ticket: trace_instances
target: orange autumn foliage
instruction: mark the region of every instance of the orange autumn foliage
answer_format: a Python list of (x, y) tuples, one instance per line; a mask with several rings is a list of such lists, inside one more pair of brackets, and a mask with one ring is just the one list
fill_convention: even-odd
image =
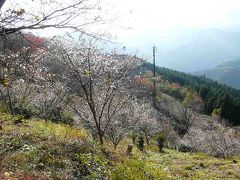
[(144, 85), (146, 87), (148, 87), (146, 88), (150, 91), (153, 91), (154, 86), (152, 81), (147, 77), (139, 77), (135, 78), (135, 80), (137, 83), (138, 84)]

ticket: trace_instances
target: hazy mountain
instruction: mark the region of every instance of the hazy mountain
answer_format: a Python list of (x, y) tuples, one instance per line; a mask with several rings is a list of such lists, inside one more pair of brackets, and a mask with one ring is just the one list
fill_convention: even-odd
[(135, 35), (131, 38), (129, 38), (122, 43), (127, 46), (127, 52), (133, 53), (137, 52), (138, 56), (145, 55), (150, 62), (152, 58), (152, 49), (151, 49), (153, 45), (157, 46), (157, 53), (156, 57), (157, 65), (166, 67), (186, 72), (200, 71), (213, 68), (220, 64), (230, 60), (237, 59), (240, 57), (240, 32), (237, 27), (228, 28), (214, 29), (177, 29), (166, 32), (160, 32), (156, 31), (152, 32), (146, 32), (143, 34)]
[(173, 50), (162, 56), (165, 63), (163, 65), (167, 67), (187, 72), (191, 72), (206, 69), (214, 68), (215, 66), (230, 60), (239, 57), (240, 53), (239, 48), (240, 50), (240, 33), (233, 32), (229, 32), (215, 29), (205, 30), (193, 31), (190, 36), (187, 43)]
[(240, 60), (236, 60), (238, 61), (230, 61), (217, 66), (214, 68), (213, 69), (200, 72), (194, 73), (200, 75), (204, 75), (208, 77), (235, 88), (240, 88), (240, 78), (239, 80), (240, 74)]

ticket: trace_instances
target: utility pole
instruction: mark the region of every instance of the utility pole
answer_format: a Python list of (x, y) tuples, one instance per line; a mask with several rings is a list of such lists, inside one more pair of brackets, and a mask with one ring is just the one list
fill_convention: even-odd
[(155, 58), (156, 48), (157, 47), (153, 46), (153, 85), (154, 85), (153, 89), (154, 87), (153, 92), (153, 101), (155, 107), (156, 105), (156, 71)]

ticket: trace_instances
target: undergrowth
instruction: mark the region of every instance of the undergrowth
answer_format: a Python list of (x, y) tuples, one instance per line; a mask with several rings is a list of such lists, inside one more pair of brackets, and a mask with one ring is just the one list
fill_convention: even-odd
[(24, 120), (19, 123), (17, 117), (12, 117), (6, 114), (0, 114), (0, 120), (1, 124), (0, 137), (0, 179), (81, 179), (104, 179), (127, 180), (140, 180), (173, 179), (240, 179), (240, 158), (222, 159), (211, 157), (205, 154), (197, 153), (182, 153), (175, 150), (165, 149), (160, 153), (155, 141), (151, 146), (146, 146), (142, 153), (135, 145), (133, 149), (132, 155), (126, 155), (127, 145), (131, 143), (131, 139), (126, 138), (121, 142), (116, 151), (107, 140), (104, 146), (100, 146), (97, 142), (93, 141), (90, 135), (85, 129), (61, 124), (57, 124), (38, 119)]

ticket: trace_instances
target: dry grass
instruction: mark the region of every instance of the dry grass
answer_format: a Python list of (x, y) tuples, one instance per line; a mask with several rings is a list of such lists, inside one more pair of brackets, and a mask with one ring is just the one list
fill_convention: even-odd
[(240, 157), (228, 159), (220, 159), (199, 153), (181, 153), (174, 150), (164, 149), (164, 153), (159, 153), (157, 148), (154, 144), (146, 148), (144, 153), (140, 152), (134, 145), (133, 149), (133, 156), (126, 155), (127, 145), (132, 143), (128, 137), (121, 142), (116, 151), (113, 147), (110, 142), (105, 142), (104, 146), (97, 145), (91, 138), (86, 130), (61, 124), (57, 124), (35, 119), (25, 121), (19, 124), (15, 123), (17, 118), (4, 114), (0, 114), (0, 120), (2, 128), (0, 131), (0, 179), (67, 179), (88, 177), (86, 179), (112, 179), (125, 180), (174, 179), (240, 179)]

